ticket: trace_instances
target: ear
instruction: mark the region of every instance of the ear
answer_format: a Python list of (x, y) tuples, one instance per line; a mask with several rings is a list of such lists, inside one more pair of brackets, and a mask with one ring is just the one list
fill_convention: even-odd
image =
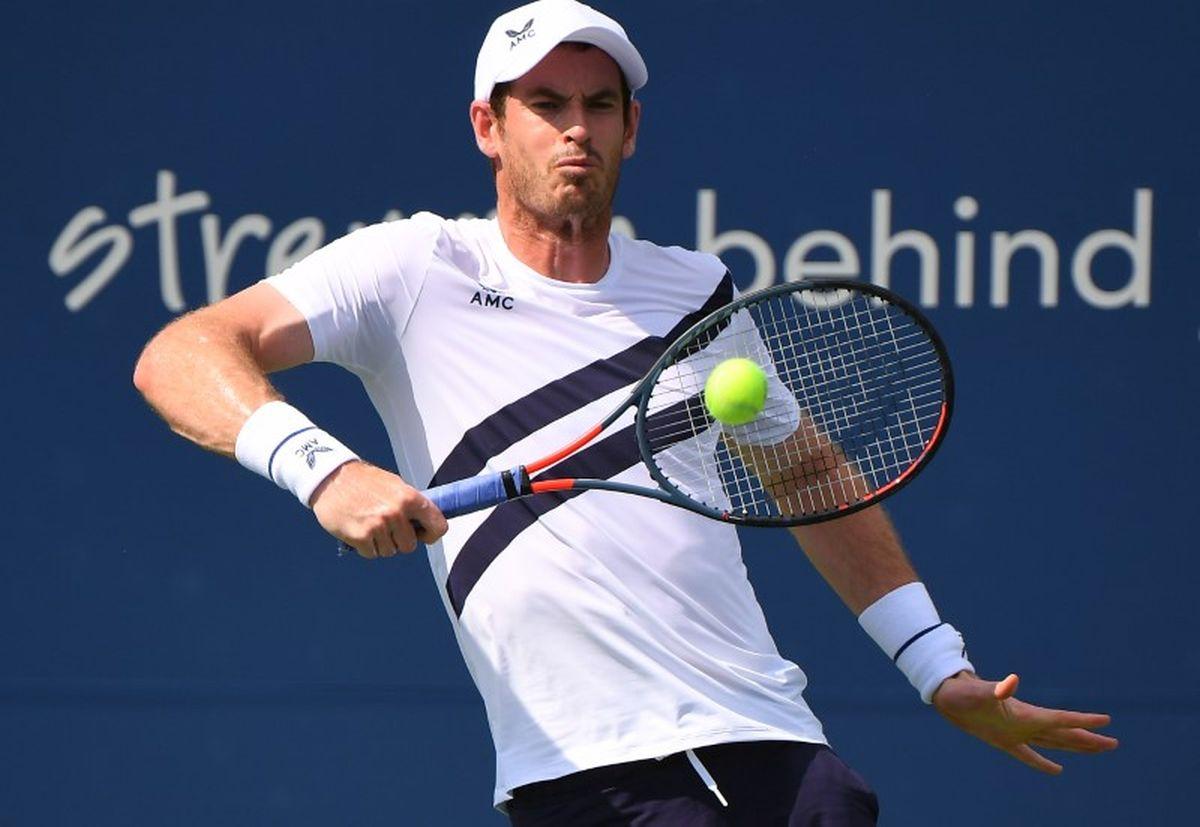
[(640, 120), (641, 106), (639, 100), (633, 99), (630, 104), (628, 121), (625, 128), (625, 132), (622, 150), (622, 157), (626, 159), (630, 158), (634, 153), (636, 146), (636, 139)]
[(491, 107), (487, 101), (475, 100), (470, 104), (469, 115), (477, 146), (481, 153), (493, 160), (499, 156), (499, 121)]

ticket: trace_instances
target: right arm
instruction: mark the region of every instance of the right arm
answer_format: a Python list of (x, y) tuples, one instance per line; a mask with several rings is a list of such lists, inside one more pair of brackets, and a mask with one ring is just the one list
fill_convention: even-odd
[[(175, 320), (149, 341), (133, 373), (135, 386), (175, 432), (207, 449), (232, 458), (241, 426), (262, 404), (283, 398), (267, 379), (267, 374), (311, 361), (314, 355), (313, 341), (306, 320), (276, 289), (261, 282), (221, 302)], [(414, 549), (417, 539), (430, 543), (446, 532), (446, 522), (434, 505), (397, 476), (359, 460), (340, 466), (317, 487), (309, 502), (320, 524), (332, 535), (356, 549), (364, 557), (389, 556)]]

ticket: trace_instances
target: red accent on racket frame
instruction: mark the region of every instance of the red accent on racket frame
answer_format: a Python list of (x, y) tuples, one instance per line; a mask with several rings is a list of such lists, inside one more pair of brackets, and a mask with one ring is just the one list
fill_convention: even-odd
[(531, 475), (555, 463), (568, 456), (593, 439), (602, 431), (603, 426), (599, 424), (589, 430), (575, 441), (555, 452), (533, 462), (525, 465), (526, 471)]
[[(920, 457), (917, 462), (912, 463), (903, 473), (894, 480), (863, 498), (863, 502), (867, 502), (881, 496), (886, 492), (900, 484), (914, 472), (920, 464)], [(932, 445), (936, 445), (947, 421), (947, 405), (943, 402), (941, 408), (941, 413), (935, 430), (926, 444), (922, 454), (926, 453)]]
[(563, 479), (558, 479), (539, 481), (531, 483), (531, 490), (534, 494), (558, 491), (570, 490), (574, 488), (575, 482), (575, 478), (565, 478)]

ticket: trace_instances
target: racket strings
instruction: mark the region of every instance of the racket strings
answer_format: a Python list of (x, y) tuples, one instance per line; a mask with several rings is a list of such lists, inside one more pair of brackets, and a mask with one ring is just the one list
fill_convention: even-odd
[[(659, 375), (649, 397), (642, 426), (653, 464), (677, 490), (709, 507), (752, 518), (789, 520), (832, 512), (868, 498), (900, 478), (923, 454), (940, 422), (946, 400), (942, 358), (924, 328), (904, 310), (873, 295), (850, 290), (813, 287), (768, 297), (740, 308), (714, 328), (700, 332)], [(724, 360), (738, 357), (754, 360), (768, 376), (768, 398), (757, 419), (732, 427), (710, 417), (703, 402), (704, 383), (714, 367)]]

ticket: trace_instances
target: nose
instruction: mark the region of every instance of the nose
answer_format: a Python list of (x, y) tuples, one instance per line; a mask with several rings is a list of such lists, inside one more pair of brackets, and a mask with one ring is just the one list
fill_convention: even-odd
[(567, 120), (562, 133), (565, 139), (578, 145), (585, 146), (590, 142), (590, 130), (588, 124), (586, 107), (576, 100), (567, 110)]
[(566, 129), (563, 134), (566, 139), (571, 142), (585, 147), (590, 141), (590, 135), (585, 124), (580, 123), (571, 126)]

